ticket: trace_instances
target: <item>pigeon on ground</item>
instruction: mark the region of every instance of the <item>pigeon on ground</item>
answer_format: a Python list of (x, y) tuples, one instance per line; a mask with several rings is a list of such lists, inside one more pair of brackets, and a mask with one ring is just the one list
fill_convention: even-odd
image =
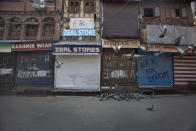
[(146, 110), (152, 111), (156, 111), (154, 109), (154, 105), (149, 106), (151, 107), (146, 108)]

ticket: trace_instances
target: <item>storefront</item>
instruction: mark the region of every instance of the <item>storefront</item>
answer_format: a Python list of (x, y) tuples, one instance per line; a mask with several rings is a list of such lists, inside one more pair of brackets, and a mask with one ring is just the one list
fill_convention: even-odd
[(15, 53), (16, 57), (15, 77), (15, 86), (18, 87), (24, 87), (22, 86), (29, 87), (52, 87), (53, 85), (53, 76), (54, 64), (54, 60), (52, 54), (51, 49), (53, 42), (49, 41), (33, 41), (29, 42), (25, 42), (13, 43), (12, 46), (12, 51)]
[(138, 83), (140, 87), (173, 87), (173, 75), (172, 52), (176, 52), (176, 51), (175, 47), (171, 46), (161, 45), (148, 45), (148, 51), (146, 52), (139, 50), (139, 52), (142, 56), (138, 58), (137, 59), (137, 70), (138, 76), (137, 74)]
[(134, 54), (139, 46), (140, 43), (139, 40), (129, 39), (102, 39), (103, 53), (101, 63), (101, 85), (102, 89), (109, 88), (110, 88), (117, 85), (120, 86), (133, 85), (137, 85), (136, 66), (136, 59), (134, 56)]
[(99, 43), (91, 45), (87, 42), (86, 45), (79, 45), (82, 43), (78, 42), (75, 42), (75, 44), (66, 44), (66, 42), (62, 42), (61, 44), (56, 43), (58, 44), (53, 45), (53, 54), (56, 56), (55, 61), (55, 79), (54, 86), (56, 91), (100, 91), (100, 62), (102, 50), (101, 44), (100, 46)]
[(11, 43), (7, 43), (3, 42), (3, 44), (1, 41), (0, 46), (0, 89), (10, 88), (14, 86), (13, 77), (13, 72), (14, 58), (13, 54), (11, 52)]

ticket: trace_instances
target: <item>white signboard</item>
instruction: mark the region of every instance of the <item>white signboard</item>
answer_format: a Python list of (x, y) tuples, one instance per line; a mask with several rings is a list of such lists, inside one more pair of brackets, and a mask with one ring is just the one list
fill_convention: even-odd
[(94, 18), (70, 18), (70, 29), (94, 29)]
[[(183, 36), (183, 40), (182, 38), (179, 42), (180, 45), (184, 45), (189, 44), (187, 45), (196, 44), (196, 27), (188, 27), (182, 26), (166, 25), (166, 29), (167, 29), (165, 33), (164, 33), (162, 25), (147, 25), (147, 43), (152, 44), (172, 44), (176, 43), (177, 40), (180, 39), (180, 36)], [(162, 36), (161, 38), (161, 34)]]

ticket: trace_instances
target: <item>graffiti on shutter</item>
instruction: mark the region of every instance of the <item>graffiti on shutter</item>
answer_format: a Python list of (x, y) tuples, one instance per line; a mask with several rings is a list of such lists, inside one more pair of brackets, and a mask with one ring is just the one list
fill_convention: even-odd
[[(126, 52), (114, 53), (114, 52), (110, 50), (110, 52), (104, 52), (102, 56), (102, 75), (102, 86), (112, 86), (116, 84), (123, 84), (136, 83), (137, 79), (136, 74), (136, 59), (129, 56), (125, 56)], [(126, 53), (130, 53), (132, 51), (130, 51)]]

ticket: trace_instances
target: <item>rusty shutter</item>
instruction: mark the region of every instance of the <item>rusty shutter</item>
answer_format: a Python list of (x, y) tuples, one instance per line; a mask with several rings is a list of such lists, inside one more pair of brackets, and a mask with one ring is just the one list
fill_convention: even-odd
[(103, 52), (101, 63), (101, 86), (104, 87), (111, 87), (117, 84), (118, 85), (122, 85), (137, 84), (136, 69), (136, 58), (132, 58), (131, 56), (126, 56), (126, 54), (130, 54), (133, 49), (121, 49), (119, 53), (114, 53), (113, 49), (104, 49)]
[(111, 37), (120, 38), (138, 38), (139, 36), (139, 27), (138, 22), (139, 24), (138, 17), (138, 3), (129, 2), (127, 3), (117, 3), (113, 2), (107, 3), (109, 2), (103, 2), (103, 37), (108, 38), (113, 38)]
[(174, 72), (174, 82), (175, 88), (190, 88), (195, 86), (196, 88), (195, 84), (196, 86), (196, 56), (195, 54), (192, 54), (188, 55), (182, 57), (175, 55), (174, 57), (173, 55)]

